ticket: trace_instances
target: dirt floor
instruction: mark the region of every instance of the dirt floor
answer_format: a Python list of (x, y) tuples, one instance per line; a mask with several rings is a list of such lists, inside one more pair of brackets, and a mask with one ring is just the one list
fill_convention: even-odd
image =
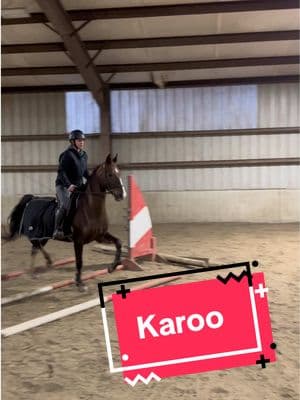
[[(196, 224), (177, 225), (166, 224), (154, 226), (154, 232), (158, 240), (159, 251), (180, 256), (209, 257), (211, 263), (221, 264), (244, 261), (260, 260), (259, 270), (264, 272), (269, 291), (268, 295), (274, 340), (277, 344), (277, 362), (267, 365), (266, 369), (254, 366), (170, 378), (147, 385), (139, 383), (134, 388), (124, 383), (121, 374), (109, 374), (100, 309), (96, 307), (17, 335), (2, 339), (2, 400), (9, 400), (99, 400), (103, 399), (114, 400), (168, 399), (231, 400), (256, 400), (299, 399), (299, 278), (300, 242), (299, 226), (295, 224)], [(88, 282), (89, 289), (88, 293), (79, 293), (74, 286), (62, 289), (15, 304), (2, 307), (2, 329), (97, 297), (97, 279)], [(2, 283), (2, 298), (39, 287), (74, 276), (74, 263), (42, 274), (35, 280), (28, 275)], [(30, 260), (30, 244), (24, 239), (19, 239), (11, 243), (2, 244), (2, 273), (28, 268)], [(182, 267), (152, 263), (143, 263), (144, 272), (117, 271), (113, 275), (114, 279), (182, 270)], [(85, 247), (84, 257), (85, 271), (92, 271), (107, 266), (113, 257), (95, 252), (92, 244)], [(73, 256), (72, 244), (50, 241), (46, 247), (55, 260)], [(125, 241), (126, 233), (113, 226), (111, 232), (118, 235)], [(109, 323), (113, 317), (111, 305), (107, 305)], [(38, 256), (36, 265), (42, 266), (44, 261), (42, 256)], [(112, 280), (112, 275), (106, 275), (101, 280)], [(114, 340), (113, 352), (118, 350)]]

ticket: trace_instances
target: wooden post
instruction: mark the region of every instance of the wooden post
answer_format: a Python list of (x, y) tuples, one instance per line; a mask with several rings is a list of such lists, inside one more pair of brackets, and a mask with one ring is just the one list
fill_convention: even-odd
[(111, 120), (110, 97), (110, 91), (109, 87), (106, 83), (103, 89), (103, 103), (101, 109), (101, 124), (100, 147), (100, 161), (104, 161), (107, 155), (112, 152), (111, 137)]

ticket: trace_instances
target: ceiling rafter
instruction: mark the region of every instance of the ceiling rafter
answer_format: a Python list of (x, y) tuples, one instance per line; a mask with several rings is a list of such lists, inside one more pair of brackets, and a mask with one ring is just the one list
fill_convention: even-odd
[[(265, 84), (290, 83), (300, 83), (300, 75), (276, 75), (274, 76), (265, 76), (249, 77), (229, 78), (207, 79), (176, 81), (167, 81), (165, 88), (186, 87), (218, 86), (233, 85)], [(80, 84), (72, 85), (36, 86), (18, 86), (2, 87), (2, 94), (17, 93), (55, 92), (78, 91), (86, 91), (87, 89), (86, 85)], [(114, 83), (109, 84), (110, 90), (146, 89), (157, 89), (157, 85), (149, 81), (147, 82)]]
[[(87, 50), (102, 50), (115, 49), (138, 48), (146, 48), (199, 45), (218, 44), (240, 43), (251, 42), (279, 41), (288, 40), (299, 40), (300, 30), (290, 30), (286, 31), (275, 31), (257, 32), (231, 33), (225, 34), (202, 35), (170, 37), (143, 38), (112, 40), (103, 40), (83, 41)], [(65, 47), (63, 43), (34, 43), (30, 44), (24, 44), (2, 45), (2, 54), (32, 53), (49, 52), (55, 52), (64, 51)]]
[[(299, 0), (249, 0), (247, 1), (225, 1), (221, 2), (186, 4), (136, 7), (111, 8), (80, 10), (69, 10), (68, 14), (72, 21), (107, 19), (139, 18), (186, 15), (193, 15), (217, 13), (259, 11), (289, 9), (294, 9), (299, 8)], [(2, 25), (28, 24), (49, 22), (48, 18), (42, 13), (33, 13), (30, 17), (22, 18), (2, 18)]]
[(104, 96), (103, 92), (105, 85), (98, 73), (84, 45), (81, 41), (74, 27), (70, 18), (62, 6), (59, 0), (37, 0), (37, 2), (55, 29), (59, 34), (63, 41), (65, 49), (67, 50), (76, 67), (73, 67), (76, 71), (80, 73), (88, 88), (91, 92), (99, 106), (104, 106)]
[[(182, 70), (202, 69), (225, 68), (243, 67), (269, 65), (276, 65), (299, 64), (299, 56), (280, 56), (278, 57), (265, 57), (243, 58), (221, 59), (214, 59), (194, 61), (168, 62), (151, 63), (129, 64), (97, 65), (94, 67), (98, 73), (109, 73), (130, 72), (153, 71)], [(37, 75), (77, 74), (79, 72), (77, 67), (71, 66), (55, 66), (51, 67), (36, 67), (14, 68), (2, 68), (2, 76), (14, 76)]]
[[(299, 83), (300, 79), (300, 75), (281, 75), (277, 76), (264, 76), (252, 77), (230, 78), (206, 79), (191, 80), (175, 81), (169, 81), (165, 83), (165, 88), (196, 87), (215, 86), (238, 85), (260, 84), (281, 83)], [(158, 89), (157, 85), (152, 82), (138, 82), (136, 83), (119, 83), (111, 84), (110, 86), (112, 90), (127, 90), (131, 88), (140, 89), (151, 89), (155, 88)]]

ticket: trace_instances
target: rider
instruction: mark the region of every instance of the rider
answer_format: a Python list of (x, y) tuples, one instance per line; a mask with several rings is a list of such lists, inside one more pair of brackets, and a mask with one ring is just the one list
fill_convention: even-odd
[(63, 231), (63, 222), (70, 205), (70, 199), (71, 193), (84, 184), (84, 179), (88, 179), (87, 158), (87, 153), (83, 150), (85, 141), (85, 136), (81, 130), (73, 130), (69, 135), (69, 140), (71, 144), (59, 157), (59, 163), (57, 176), (55, 184), (56, 184), (56, 191), (59, 207), (56, 213), (55, 220), (55, 227), (53, 235), (53, 239), (64, 239), (65, 235)]

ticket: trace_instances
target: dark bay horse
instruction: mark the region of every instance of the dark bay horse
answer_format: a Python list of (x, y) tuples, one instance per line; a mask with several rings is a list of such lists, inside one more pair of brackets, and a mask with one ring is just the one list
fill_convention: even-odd
[[(117, 166), (117, 155), (113, 160), (109, 154), (105, 162), (97, 166), (90, 175), (87, 181), (85, 190), (79, 194), (77, 206), (72, 223), (72, 234), (76, 260), (76, 285), (83, 290), (85, 286), (81, 279), (81, 272), (83, 264), (82, 260), (83, 246), (92, 241), (114, 243), (116, 250), (114, 261), (108, 268), (109, 272), (113, 272), (117, 265), (121, 264), (121, 241), (108, 232), (108, 221), (105, 203), (106, 194), (111, 193), (117, 201), (123, 200), (126, 196), (126, 192), (120, 176), (119, 170)], [(9, 219), (9, 234), (4, 239), (10, 240), (14, 238), (19, 234), (26, 234), (22, 227), (24, 215), (24, 211), (30, 202), (40, 198), (26, 194), (20, 201), (11, 212)], [(53, 264), (49, 254), (45, 251), (44, 246), (51, 237), (38, 239), (33, 239), (27, 235), (32, 244), (32, 255), (31, 271), (33, 267), (34, 258), (38, 251), (41, 250), (47, 262), (48, 268)], [(56, 200), (53, 197), (52, 201)]]

